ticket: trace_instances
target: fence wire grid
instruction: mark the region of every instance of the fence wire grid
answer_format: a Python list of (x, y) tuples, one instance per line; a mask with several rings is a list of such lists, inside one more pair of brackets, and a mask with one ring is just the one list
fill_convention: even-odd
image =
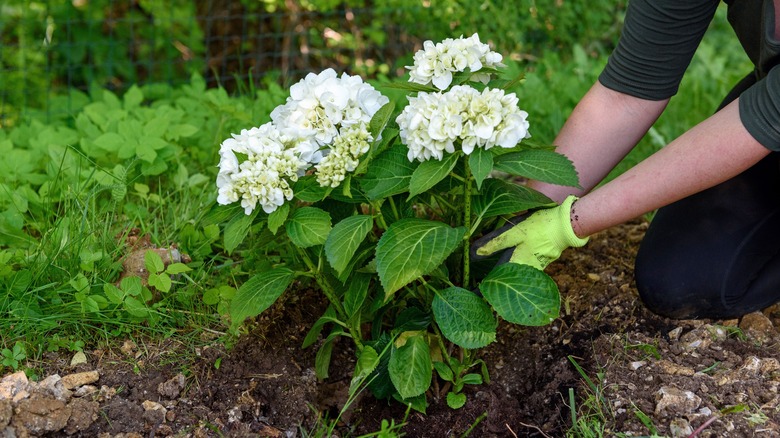
[[(370, 78), (400, 74), (424, 40), (469, 35), (480, 30), (481, 39), (516, 57), (533, 56), (531, 47), (558, 47), (565, 43), (559, 35), (581, 36), (571, 29), (560, 31), (574, 23), (582, 27), (582, 14), (594, 10), (584, 2), (567, 2), (563, 0), (521, 0), (515, 3), (499, 0), (133, 0), (0, 0), (0, 126), (9, 126), (29, 112), (43, 112), (46, 117), (67, 117), (71, 109), (73, 91), (88, 92), (92, 86), (104, 87), (121, 93), (134, 84), (160, 84), (176, 85), (189, 82), (193, 72), (203, 76), (209, 87), (222, 86), (232, 92), (271, 81), (287, 86), (308, 73), (329, 67)], [(618, 4), (600, 12), (610, 20), (623, 8)]]

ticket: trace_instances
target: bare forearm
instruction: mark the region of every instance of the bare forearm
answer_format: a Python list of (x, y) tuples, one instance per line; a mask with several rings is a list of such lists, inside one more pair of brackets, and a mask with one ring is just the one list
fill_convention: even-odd
[(740, 120), (737, 100), (719, 112), (693, 128), (661, 150), (614, 180), (584, 196), (574, 204), (572, 222), (575, 233), (579, 236), (586, 236), (631, 219), (732, 178), (753, 165), (769, 154), (769, 150), (756, 141), (745, 129)]
[(636, 144), (655, 121), (669, 101), (647, 101), (616, 92), (596, 83), (583, 98), (572, 113), (555, 140), (556, 150), (566, 156), (574, 163), (579, 175), (582, 190), (533, 181), (528, 184), (558, 202), (571, 194), (580, 196), (594, 188)]

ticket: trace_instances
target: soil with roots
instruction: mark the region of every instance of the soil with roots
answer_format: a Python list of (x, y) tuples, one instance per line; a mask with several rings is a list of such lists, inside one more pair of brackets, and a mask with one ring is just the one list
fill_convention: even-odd
[[(355, 353), (346, 340), (337, 341), (328, 379), (319, 382), (314, 371), (316, 348), (300, 349), (304, 336), (324, 309), (318, 292), (304, 289), (285, 294), (271, 309), (247, 325), (247, 332), (229, 349), (206, 331), (201, 346), (193, 347), (171, 341), (150, 343), (127, 341), (123, 346), (86, 351), (86, 362), (71, 367), (71, 357), (49, 356), (44, 363), (44, 377), (77, 375), (97, 371), (97, 380), (67, 387), (68, 394), (55, 394), (58, 380), (49, 378), (50, 387), (31, 383), (26, 395), (14, 390), (3, 400), (3, 387), (9, 388), (10, 375), (0, 381), (0, 431), (6, 436), (173, 437), (267, 437), (322, 436), (322, 425), (337, 418), (333, 436), (359, 436), (381, 430), (383, 420), (399, 425), (394, 431), (408, 437), (552, 437), (575, 436), (780, 437), (780, 353), (778, 331), (780, 312), (775, 307), (731, 321), (671, 320), (651, 314), (640, 301), (633, 280), (633, 260), (647, 224), (640, 219), (593, 236), (587, 247), (568, 251), (546, 270), (561, 288), (561, 316), (547, 327), (523, 327), (501, 322), (496, 341), (481, 352), (490, 374), (490, 383), (466, 388), (467, 404), (458, 410), (449, 409), (443, 396), (429, 392), (427, 413), (409, 412), (400, 404), (362, 394), (344, 411)], [(62, 427), (51, 424), (58, 413)]]

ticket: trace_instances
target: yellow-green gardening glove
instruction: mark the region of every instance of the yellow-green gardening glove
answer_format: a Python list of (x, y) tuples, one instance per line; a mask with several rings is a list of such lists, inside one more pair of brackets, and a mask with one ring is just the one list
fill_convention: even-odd
[(557, 259), (566, 248), (583, 246), (588, 242), (588, 237), (582, 238), (576, 236), (572, 228), (570, 219), (571, 205), (578, 199), (574, 196), (568, 196), (561, 205), (551, 208), (539, 210), (510, 220), (507, 225), (482, 237), (474, 242), (472, 246), (472, 254), (476, 259), (483, 258), (501, 250), (509, 249), (499, 262), (506, 261), (507, 255), (510, 262), (529, 265), (541, 270), (545, 268), (548, 264)]

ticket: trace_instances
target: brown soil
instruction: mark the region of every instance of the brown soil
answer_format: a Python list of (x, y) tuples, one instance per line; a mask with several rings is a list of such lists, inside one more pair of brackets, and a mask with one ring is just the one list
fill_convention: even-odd
[[(780, 436), (780, 354), (774, 309), (736, 321), (676, 321), (659, 317), (644, 309), (633, 284), (633, 259), (647, 224), (640, 220), (594, 236), (585, 248), (568, 252), (547, 270), (560, 286), (563, 304), (560, 318), (549, 326), (532, 328), (501, 324), (496, 342), (485, 349), (482, 356), (489, 366), (491, 383), (467, 389), (468, 403), (458, 411), (448, 408), (444, 400), (431, 395), (427, 414), (410, 413), (401, 432), (410, 437), (447, 437), (468, 435), (478, 437), (562, 437), (572, 428), (573, 417), (596, 428), (601, 424), (600, 433), (588, 435), (583, 432), (571, 436), (692, 436), (707, 437)], [(319, 383), (313, 372), (316, 346), (302, 351), (299, 346), (312, 322), (322, 313), (322, 301), (314, 291), (307, 291), (288, 295), (251, 325), (235, 346), (227, 350), (215, 339), (194, 351), (180, 351), (176, 344), (142, 345), (127, 343), (122, 349), (87, 352), (87, 362), (73, 369), (65, 361), (49, 360), (46, 373), (65, 375), (76, 371), (97, 370), (104, 390), (90, 399), (98, 402), (99, 412), (85, 430), (68, 429), (73, 436), (127, 437), (132, 436), (280, 436), (300, 436), (312, 431), (321, 415), (334, 419), (345, 402), (354, 353), (346, 341), (335, 347), (330, 379)], [(363, 395), (339, 421), (336, 436), (355, 436), (379, 430), (382, 419), (404, 421), (404, 407)], [(20, 422), (10, 421), (18, 436), (25, 436)], [(165, 410), (151, 409), (149, 402), (158, 402)], [(46, 436), (66, 436), (64, 428)]]

